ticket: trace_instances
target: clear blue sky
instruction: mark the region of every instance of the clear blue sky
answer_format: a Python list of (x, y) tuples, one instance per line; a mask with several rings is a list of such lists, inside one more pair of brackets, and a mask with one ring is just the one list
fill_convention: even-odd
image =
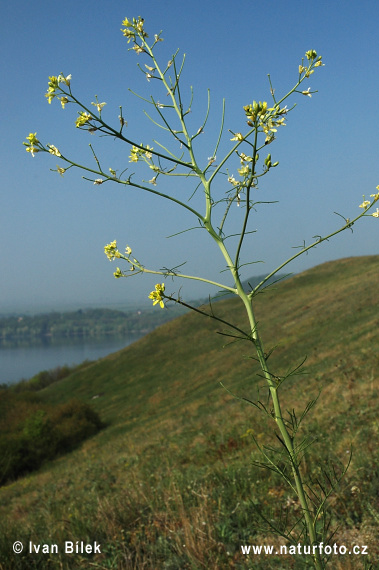
[[(294, 253), (293, 247), (336, 228), (342, 223), (333, 211), (354, 218), (364, 195), (372, 194), (379, 183), (378, 42), (379, 5), (375, 0), (262, 2), (241, 0), (201, 1), (131, 1), (67, 0), (63, 2), (13, 0), (2, 4), (1, 33), (1, 192), (0, 311), (34, 309), (116, 302), (124, 303), (144, 302), (157, 279), (141, 276), (131, 279), (114, 280), (115, 263), (109, 264), (103, 252), (104, 245), (116, 238), (121, 247), (131, 245), (134, 254), (150, 268), (171, 267), (188, 260), (184, 271), (219, 280), (225, 279), (223, 262), (213, 244), (204, 245), (202, 232), (189, 232), (168, 241), (166, 236), (192, 226), (195, 221), (174, 205), (117, 185), (96, 186), (83, 180), (79, 171), (70, 170), (63, 178), (48, 169), (56, 167), (58, 160), (45, 154), (32, 158), (21, 145), (27, 134), (35, 131), (42, 142), (54, 144), (68, 155), (90, 164), (89, 138), (109, 166), (118, 169), (129, 167), (129, 148), (75, 129), (76, 109), (62, 110), (57, 100), (48, 105), (45, 95), (49, 75), (72, 74), (73, 92), (89, 103), (96, 99), (107, 102), (102, 115), (115, 124), (122, 104), (131, 136), (148, 145), (158, 135), (143, 114), (144, 104), (127, 91), (130, 86), (147, 97), (151, 86), (137, 69), (138, 56), (130, 51), (120, 31), (123, 18), (141, 15), (151, 36), (163, 29), (162, 58), (164, 63), (177, 48), (187, 55), (182, 88), (194, 86), (193, 125), (205, 111), (207, 88), (211, 90), (212, 104), (210, 121), (198, 149), (205, 162), (213, 152), (223, 96), (227, 100), (225, 150), (229, 143), (228, 129), (244, 130), (243, 106), (255, 100), (269, 100), (268, 72), (279, 95), (296, 81), (298, 65), (307, 49), (316, 49), (326, 64), (304, 84), (320, 91), (311, 98), (298, 95), (297, 108), (288, 115), (287, 122), (269, 151), (281, 165), (262, 181), (259, 192), (262, 200), (280, 200), (276, 205), (259, 207), (250, 228), (256, 230), (244, 251), (246, 261), (265, 261), (249, 268), (248, 275), (267, 273)], [(379, 253), (379, 221), (368, 217), (355, 228), (301, 258), (288, 269), (297, 272), (330, 259)], [(167, 284), (168, 291), (176, 291), (183, 284), (182, 295), (189, 298), (207, 294), (207, 289), (188, 283)]]

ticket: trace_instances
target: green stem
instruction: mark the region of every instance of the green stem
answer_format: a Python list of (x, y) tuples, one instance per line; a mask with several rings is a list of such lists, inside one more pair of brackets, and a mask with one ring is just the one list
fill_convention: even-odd
[[(164, 271), (150, 270), (145, 268), (138, 263), (133, 263), (141, 272), (151, 274), (159, 275), (167, 277), (175, 277), (192, 280), (200, 281), (232, 293), (236, 294), (236, 289), (217, 282), (213, 281), (209, 279), (196, 276), (187, 275), (179, 273), (172, 271)], [(127, 260), (127, 258), (123, 256), (120, 257)]]
[(252, 159), (252, 172), (248, 183), (246, 187), (246, 211), (242, 229), (239, 242), (237, 248), (235, 258), (235, 266), (238, 267), (239, 265), (239, 260), (240, 252), (244, 238), (246, 234), (249, 215), (251, 210), (250, 201), (250, 194), (251, 186), (253, 182), (255, 175), (256, 165), (257, 147), (258, 131), (258, 127), (255, 130), (255, 136), (253, 146), (254, 150)]
[[(251, 300), (248, 294), (244, 292), (237, 268), (233, 263), (229, 255), (221, 238), (213, 231), (213, 233), (208, 229), (218, 244), (232, 274), (235, 282), (238, 296), (240, 297), (245, 307), (249, 322), (250, 328), (250, 335), (255, 347), (260, 366), (263, 372), (269, 388), (273, 404), (275, 416), (275, 421), (278, 427), (288, 453), (290, 459), (296, 490), (302, 509), (311, 544), (316, 544), (317, 539), (315, 525), (312, 518), (307, 499), (296, 453), (294, 449), (293, 440), (285, 424), (279, 398), (278, 388), (269, 370), (264, 350), (263, 344), (260, 338)], [(319, 551), (313, 554), (314, 565), (316, 570), (323, 570), (323, 566)]]
[(204, 221), (203, 216), (193, 208), (187, 204), (167, 194), (157, 191), (152, 188), (140, 185), (133, 182), (130, 179), (126, 180), (122, 180), (118, 178), (112, 177), (105, 173), (101, 170), (96, 170), (79, 164), (74, 162), (61, 154), (61, 160), (68, 163), (72, 166), (103, 177), (107, 182), (107, 180), (121, 184), (144, 190), (150, 193), (161, 197), (171, 201), (183, 207), (193, 214), (202, 222)]
[[(262, 342), (259, 335), (251, 301), (247, 295), (237, 287), (239, 295), (245, 306), (249, 320), (251, 331), (260, 365), (268, 384), (273, 404), (275, 416), (275, 421), (278, 427), (288, 453), (290, 460), (297, 494), (301, 505), (307, 528), (311, 545), (316, 544), (317, 539), (315, 525), (311, 515), (307, 499), (296, 453), (294, 449), (293, 440), (287, 429), (286, 425), (284, 421), (279, 397), (278, 388), (275, 383), (269, 370)], [(317, 550), (313, 557), (314, 563), (316, 570), (322, 570), (323, 566), (320, 554)]]

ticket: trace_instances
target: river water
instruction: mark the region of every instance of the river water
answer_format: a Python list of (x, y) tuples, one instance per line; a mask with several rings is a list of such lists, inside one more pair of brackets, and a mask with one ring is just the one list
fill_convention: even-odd
[(23, 379), (29, 379), (42, 370), (50, 370), (59, 366), (79, 364), (86, 360), (96, 360), (122, 349), (144, 336), (140, 334), (122, 337), (76, 338), (73, 342), (63, 338), (61, 341), (45, 339), (39, 344), (23, 342), (8, 344), (0, 343), (0, 384), (11, 384)]

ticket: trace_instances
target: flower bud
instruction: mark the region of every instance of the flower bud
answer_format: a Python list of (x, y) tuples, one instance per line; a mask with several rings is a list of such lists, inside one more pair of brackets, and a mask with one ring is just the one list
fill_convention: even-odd
[(314, 50), (308, 50), (305, 55), (309, 61), (312, 60), (312, 61), (317, 58), (317, 52)]

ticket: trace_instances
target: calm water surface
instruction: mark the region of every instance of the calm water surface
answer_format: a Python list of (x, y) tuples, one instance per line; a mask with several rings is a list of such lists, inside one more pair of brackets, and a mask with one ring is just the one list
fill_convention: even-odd
[(5, 344), (0, 342), (0, 383), (14, 383), (22, 379), (29, 379), (40, 371), (52, 369), (58, 366), (79, 364), (86, 360), (96, 360), (122, 349), (144, 336), (140, 334), (123, 337), (113, 337), (84, 339), (80, 338), (73, 340), (62, 339), (60, 342), (47, 339), (37, 345), (31, 345), (25, 342), (21, 343)]

